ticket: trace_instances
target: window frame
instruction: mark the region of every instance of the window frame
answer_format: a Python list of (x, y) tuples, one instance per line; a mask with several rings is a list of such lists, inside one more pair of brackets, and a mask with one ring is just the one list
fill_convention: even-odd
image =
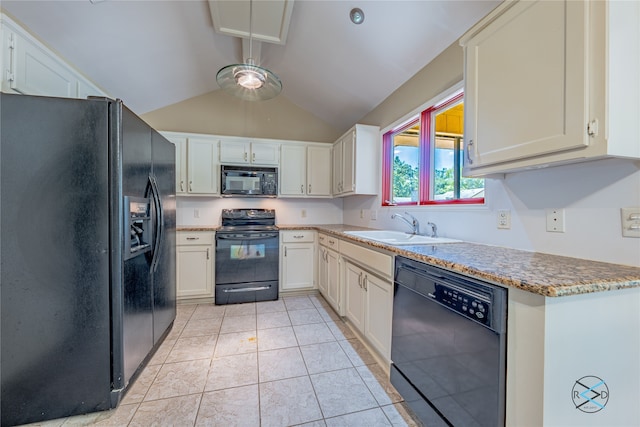
[[(433, 114), (451, 107), (460, 102), (464, 102), (464, 92), (461, 87), (454, 87), (448, 93), (444, 93), (425, 104), (415, 112), (407, 116), (396, 125), (388, 128), (382, 135), (382, 192), (381, 203), (382, 207), (397, 206), (441, 206), (464, 205), (485, 205), (485, 197), (443, 200), (431, 200), (431, 194), (433, 170), (433, 158), (435, 139), (435, 133), (432, 129), (433, 123)], [(420, 125), (419, 142), (419, 176), (418, 201), (394, 202), (392, 198), (392, 177), (394, 153), (393, 137), (408, 128), (414, 126), (418, 121)], [(464, 160), (458, 158), (458, 162), (453, 161), (457, 170)], [(462, 176), (460, 171), (458, 178), (458, 188)], [(456, 149), (455, 156), (460, 155)]]

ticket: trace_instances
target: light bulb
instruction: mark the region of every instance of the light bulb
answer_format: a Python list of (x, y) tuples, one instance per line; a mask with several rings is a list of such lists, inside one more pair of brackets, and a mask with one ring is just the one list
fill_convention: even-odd
[(265, 83), (265, 77), (259, 72), (255, 70), (249, 69), (245, 69), (237, 72), (234, 75), (237, 84), (247, 89), (251, 89), (253, 90), (261, 88)]

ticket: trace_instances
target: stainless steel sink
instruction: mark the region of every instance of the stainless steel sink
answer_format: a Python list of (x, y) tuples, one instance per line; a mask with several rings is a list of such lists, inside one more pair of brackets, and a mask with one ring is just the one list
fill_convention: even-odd
[(403, 245), (423, 245), (449, 243), (462, 242), (459, 240), (441, 237), (432, 237), (407, 233), (399, 231), (389, 230), (367, 230), (365, 231), (346, 231), (345, 234), (376, 241), (390, 245), (394, 245), (398, 246)]

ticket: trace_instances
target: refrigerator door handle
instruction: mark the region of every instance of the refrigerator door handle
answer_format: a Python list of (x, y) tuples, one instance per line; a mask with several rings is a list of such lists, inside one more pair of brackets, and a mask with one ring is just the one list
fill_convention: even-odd
[(163, 236), (163, 221), (164, 219), (162, 203), (159, 191), (155, 177), (150, 175), (149, 178), (151, 193), (155, 209), (155, 225), (154, 246), (152, 259), (150, 267), (152, 272), (156, 271), (158, 266), (160, 245)]

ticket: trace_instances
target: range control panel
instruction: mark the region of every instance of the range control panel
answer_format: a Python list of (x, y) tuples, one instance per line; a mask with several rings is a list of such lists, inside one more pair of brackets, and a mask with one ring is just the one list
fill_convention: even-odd
[(435, 286), (435, 300), (455, 311), (465, 316), (483, 324), (489, 326), (490, 312), (491, 309), (489, 301), (483, 299), (479, 296), (468, 293), (454, 287), (436, 283)]

